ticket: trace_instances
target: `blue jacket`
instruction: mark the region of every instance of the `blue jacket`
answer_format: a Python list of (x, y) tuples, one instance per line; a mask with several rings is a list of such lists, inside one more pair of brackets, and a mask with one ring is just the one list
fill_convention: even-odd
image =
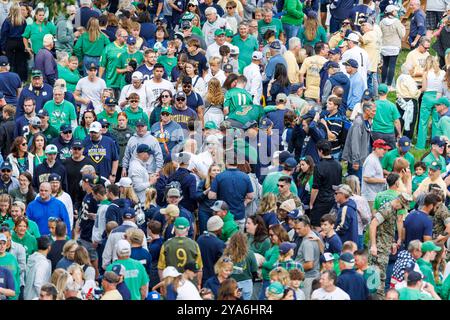
[(358, 242), (358, 227), (357, 210), (357, 206), (353, 199), (349, 199), (348, 201), (341, 205), (338, 209), (337, 217), (336, 222), (336, 232), (339, 236), (343, 244), (346, 241), (350, 240), (356, 243)]
[(215, 275), (210, 278), (204, 283), (203, 287), (206, 288), (210, 289), (214, 295), (215, 299), (217, 300), (220, 283), (217, 277)]
[(342, 271), (339, 277), (338, 277), (336, 285), (343, 290), (349, 295), (351, 300), (367, 300), (369, 293), (366, 281), (363, 276), (358, 273), (354, 270), (347, 269)]
[(197, 242), (199, 246), (203, 263), (203, 278), (202, 283), (206, 283), (204, 282), (215, 275), (214, 268), (215, 264), (222, 255), (224, 250), (226, 246), (225, 243), (214, 234), (206, 231), (198, 237)]
[(41, 110), (47, 101), (52, 100), (53, 96), (53, 87), (48, 84), (44, 83), (42, 88), (37, 89), (33, 88), (31, 84), (28, 86), (23, 88), (19, 97), (17, 105), (16, 114), (16, 118), (24, 114), (23, 106), (25, 98), (33, 98), (36, 103), (35, 111), (36, 113)]
[[(310, 138), (306, 145), (302, 148), (301, 155), (303, 157), (308, 155), (312, 157), (316, 165), (320, 160), (320, 158), (318, 154), (316, 146), (317, 142), (323, 139), (326, 139), (326, 136), (324, 130), (319, 126), (317, 122), (313, 121), (309, 124), (309, 131), (308, 135)], [(305, 132), (305, 136), (306, 138), (306, 134)]]
[(49, 235), (50, 233), (48, 226), (48, 218), (53, 217), (59, 218), (64, 221), (67, 227), (67, 236), (71, 234), (70, 224), (69, 217), (67, 210), (63, 202), (53, 197), (52, 197), (47, 201), (42, 201), (39, 195), (34, 201), (30, 202), (27, 208), (26, 212), (26, 216), (37, 224), (40, 232), (43, 235)]
[(274, 74), (276, 65), (280, 63), (285, 65), (286, 69), (288, 68), (287, 63), (283, 56), (280, 54), (278, 54), (270, 58), (265, 70), (266, 74), (266, 79), (263, 81), (268, 83), (272, 78)]
[(109, 205), (105, 214), (105, 218), (106, 222), (107, 223), (111, 221), (115, 221), (120, 225), (122, 224), (123, 220), (122, 213), (125, 208), (128, 207), (128, 203), (125, 201), (126, 199), (121, 198), (119, 199), (113, 200), (111, 204)]
[(330, 12), (333, 18), (341, 20), (348, 18), (350, 14), (352, 9), (354, 6), (358, 1), (352, 0), (333, 0), (331, 3), (330, 8)]
[(347, 102), (350, 89), (350, 81), (348, 77), (342, 72), (338, 72), (334, 74), (329, 78), (333, 88), (336, 86), (340, 86), (344, 88), (344, 93), (342, 97), (342, 103), (341, 107), (345, 107), (346, 110), (347, 106)]
[(413, 13), (413, 17), (412, 17), (410, 26), (409, 43), (412, 43), (417, 35), (425, 36), (426, 32), (426, 28), (425, 23), (426, 25), (426, 19), (425, 14), (422, 9), (419, 9), (419, 10)]
[(167, 182), (169, 183), (173, 181), (177, 181), (181, 183), (182, 199), (180, 202), (180, 206), (181, 206), (192, 212), (197, 209), (196, 195), (197, 189), (195, 176), (186, 168), (179, 168), (171, 175), (169, 177)]
[(350, 81), (350, 89), (348, 94), (347, 101), (348, 109), (353, 110), (353, 109), (356, 104), (361, 102), (363, 94), (365, 89), (365, 85), (363, 80), (361, 76), (357, 71), (356, 73), (352, 75), (349, 77)]
[(207, 195), (204, 194), (205, 188), (205, 180), (202, 180), (199, 184), (197, 188), (197, 191), (195, 196), (195, 200), (198, 202), (199, 210), (200, 211), (207, 213), (211, 216), (213, 215), (213, 212), (211, 208), (214, 204), (216, 200), (214, 199), (209, 199)]

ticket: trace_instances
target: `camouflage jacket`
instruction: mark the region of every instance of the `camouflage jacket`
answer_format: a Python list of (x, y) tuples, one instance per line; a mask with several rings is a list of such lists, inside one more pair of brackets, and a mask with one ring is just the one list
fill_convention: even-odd
[(374, 218), (377, 219), (379, 224), (377, 228), (376, 237), (376, 245), (377, 249), (380, 254), (389, 254), (390, 252), (391, 246), (395, 239), (395, 234), (397, 218), (397, 211), (392, 206), (391, 202), (386, 202), (388, 203), (383, 204), (380, 208), (376, 213)]
[(433, 217), (433, 238), (435, 238), (439, 235), (441, 235), (444, 233), (445, 227), (444, 221), (448, 218), (450, 217), (450, 213), (448, 209), (445, 205), (441, 203), (436, 209), (435, 213)]

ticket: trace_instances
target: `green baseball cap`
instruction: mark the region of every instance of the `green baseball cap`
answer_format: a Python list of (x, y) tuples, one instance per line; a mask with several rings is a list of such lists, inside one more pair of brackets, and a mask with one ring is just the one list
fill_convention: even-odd
[(162, 108), (160, 113), (167, 113), (172, 114), (172, 109), (169, 105), (169, 107), (164, 107)]
[(207, 129), (218, 129), (218, 128), (215, 122), (211, 121), (207, 121), (204, 126), (206, 130)]
[(226, 29), (225, 32), (226, 37), (233, 37), (234, 33), (232, 30), (228, 29)]
[(31, 73), (32, 77), (33, 78), (38, 77), (42, 77), (42, 72), (40, 70), (36, 69), (34, 69), (34, 71), (33, 69)]
[(188, 20), (190, 21), (194, 19), (195, 15), (191, 12), (186, 12), (182, 17), (181, 19), (184, 20)]
[(440, 97), (440, 98), (435, 100), (433, 104), (436, 105), (445, 105), (446, 107), (450, 107), (450, 102), (447, 97), (443, 96), (445, 97)]
[(280, 295), (284, 293), (284, 287), (280, 282), (276, 281), (276, 282), (271, 283), (267, 289), (269, 293), (277, 295)]
[(226, 31), (225, 33), (225, 30), (218, 28), (220, 29), (216, 29), (216, 31), (214, 33), (215, 36), (225, 35)]
[(423, 253), (433, 251), (437, 251), (437, 252), (441, 251), (442, 248), (436, 245), (435, 245), (433, 241), (427, 241), (423, 243), (421, 247), (421, 250)]
[(174, 227), (179, 230), (183, 230), (190, 227), (190, 224), (188, 220), (184, 217), (177, 217), (174, 223)]
[(388, 93), (389, 90), (387, 85), (383, 83), (381, 84), (379, 84), (378, 89), (378, 93), (380, 94), (384, 94)]
[(428, 169), (431, 169), (435, 171), (438, 170), (442, 170), (441, 164), (439, 162), (435, 161), (433, 161), (433, 163), (432, 161), (428, 167)]

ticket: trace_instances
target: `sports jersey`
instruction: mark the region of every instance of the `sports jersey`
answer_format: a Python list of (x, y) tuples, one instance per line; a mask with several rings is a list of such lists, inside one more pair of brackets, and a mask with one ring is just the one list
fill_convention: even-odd
[(230, 114), (234, 112), (240, 106), (252, 104), (253, 100), (249, 92), (244, 89), (235, 87), (227, 91), (225, 95), (224, 103), (224, 107), (225, 107), (229, 108), (229, 112)]
[(229, 113), (227, 117), (227, 119), (232, 119), (244, 124), (250, 121), (259, 121), (260, 118), (264, 115), (264, 111), (262, 106), (250, 104), (248, 105), (238, 105), (234, 111)]
[(116, 71), (117, 66), (118, 58), (122, 53), (126, 52), (126, 45), (119, 46), (114, 42), (106, 46), (101, 56), (100, 61), (100, 66), (105, 68), (105, 80), (108, 87), (115, 88), (120, 88), (120, 75)]
[(162, 270), (168, 266), (172, 266), (176, 268), (179, 272), (184, 272), (184, 267), (188, 262), (192, 262), (197, 263), (200, 270), (203, 266), (200, 249), (197, 243), (193, 240), (187, 237), (173, 237), (164, 243), (161, 249), (159, 258), (158, 263), (158, 269)]
[(118, 160), (118, 151), (115, 142), (110, 137), (102, 136), (100, 141), (94, 142), (88, 136), (84, 141), (84, 155), (91, 159), (98, 175), (105, 177), (109, 177), (111, 173), (112, 167), (112, 162)]
[[(44, 104), (44, 109), (48, 112), (49, 116), (49, 124), (53, 127), (59, 132), (61, 124), (67, 124), (71, 126), (76, 128), (76, 121), (77, 117), (76, 115), (75, 108), (72, 103), (68, 102), (67, 100), (63, 100), (61, 104), (57, 105), (52, 99)], [(75, 127), (73, 124), (75, 121)]]

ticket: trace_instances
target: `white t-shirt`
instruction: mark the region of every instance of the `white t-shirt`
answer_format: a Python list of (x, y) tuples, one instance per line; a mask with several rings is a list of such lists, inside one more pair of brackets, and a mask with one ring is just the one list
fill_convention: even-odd
[(177, 292), (177, 296), (176, 300), (202, 300), (202, 299), (197, 288), (192, 282), (188, 280), (184, 280), (181, 285), (178, 289)]
[(147, 96), (147, 91), (145, 85), (143, 85), (138, 89), (137, 89), (131, 84), (124, 86), (122, 90), (121, 89), (120, 97), (118, 102), (119, 104), (125, 101), (128, 96), (132, 93), (135, 93), (139, 95), (140, 101), (140, 105), (147, 114), (150, 114), (153, 109), (153, 105), (151, 103), (150, 98), (151, 97)]
[[(88, 77), (84, 77), (79, 80), (76, 86), (76, 91), (80, 91), (81, 98), (88, 98), (92, 103), (95, 109), (95, 113), (97, 114), (103, 111), (103, 106), (101, 101), (101, 97), (103, 90), (107, 88), (104, 80), (97, 77), (95, 82), (88, 81)], [(83, 114), (86, 109), (87, 105), (81, 104), (80, 115)]]
[(147, 108), (150, 106), (154, 107), (154, 105), (156, 101), (164, 90), (168, 90), (172, 92), (172, 94), (175, 94), (175, 90), (173, 84), (169, 81), (164, 79), (163, 78), (161, 83), (155, 83), (153, 79), (149, 80), (145, 80), (144, 83), (148, 103), (147, 104)]
[(364, 177), (377, 178), (384, 178), (383, 171), (380, 159), (373, 153), (371, 153), (364, 162), (362, 170), (362, 178), (363, 176), (362, 182), (361, 195), (369, 201), (374, 201), (377, 194), (385, 190), (386, 183), (369, 184), (364, 181)]
[[(205, 56), (208, 62), (212, 57), (221, 57), (219, 51), (219, 50), (221, 46), (215, 42), (210, 45), (209, 45), (207, 50)], [(231, 50), (232, 46), (229, 42), (225, 41), (223, 45), (225, 45), (229, 47)]]
[(344, 291), (338, 287), (336, 287), (334, 291), (330, 292), (325, 291), (322, 287), (314, 291), (311, 296), (311, 300), (350, 300), (350, 296)]

